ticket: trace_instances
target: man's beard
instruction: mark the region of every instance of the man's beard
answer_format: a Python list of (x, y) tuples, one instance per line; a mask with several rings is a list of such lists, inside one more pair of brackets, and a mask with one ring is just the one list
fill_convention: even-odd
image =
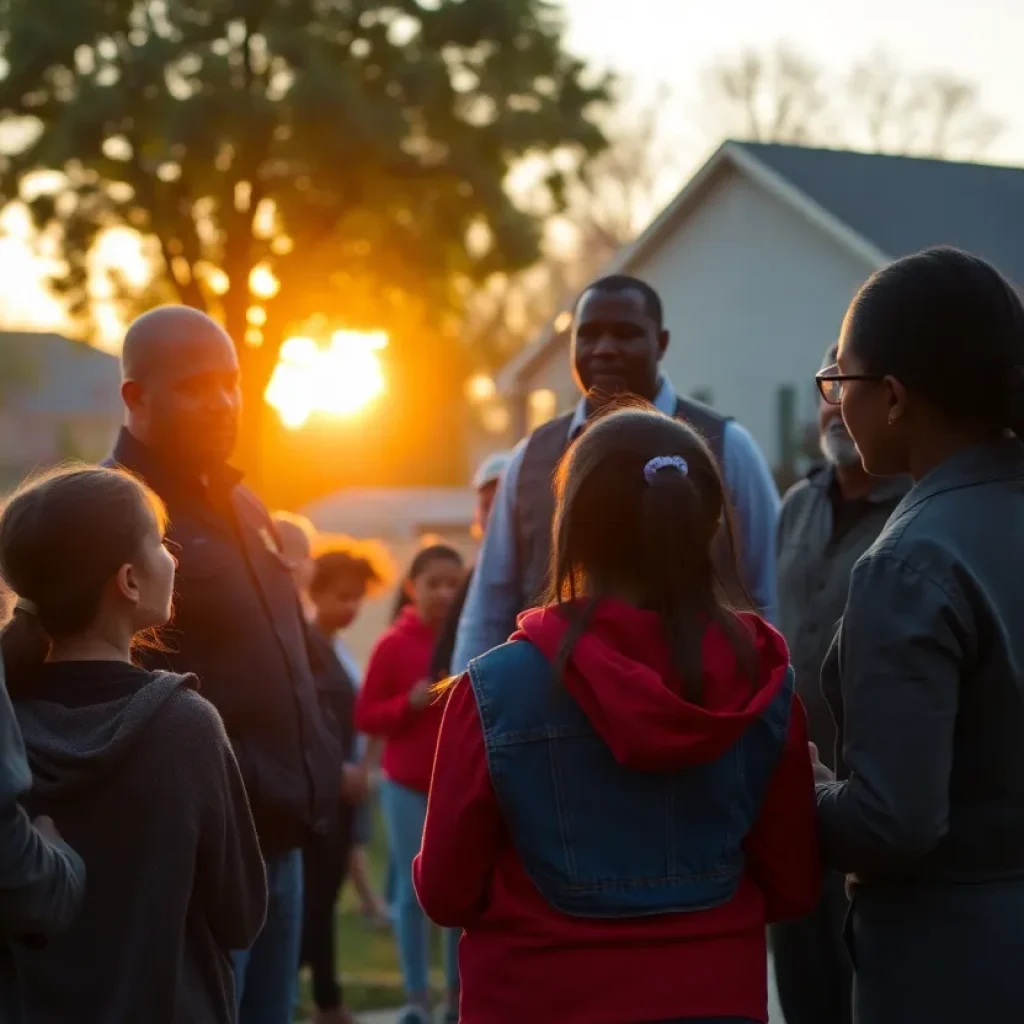
[(825, 459), (830, 465), (843, 468), (861, 465), (861, 457), (856, 445), (842, 421), (837, 419), (832, 421), (820, 436), (820, 449)]

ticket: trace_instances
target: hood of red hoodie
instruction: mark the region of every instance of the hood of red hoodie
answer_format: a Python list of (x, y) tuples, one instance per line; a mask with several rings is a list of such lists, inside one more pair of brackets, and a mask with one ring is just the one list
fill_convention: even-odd
[[(763, 712), (783, 687), (789, 666), (788, 650), (782, 636), (754, 613), (741, 616), (753, 640), (759, 676), (753, 683), (741, 670), (726, 634), (719, 626), (709, 625), (703, 640), (703, 674), (700, 706), (681, 697), (683, 688), (672, 664), (658, 615), (609, 599), (599, 604), (586, 631), (574, 644), (563, 682), (620, 764), (635, 770), (664, 771), (713, 761), (733, 745)], [(515, 639), (529, 641), (553, 662), (569, 624), (556, 607), (532, 610), (521, 616)]]

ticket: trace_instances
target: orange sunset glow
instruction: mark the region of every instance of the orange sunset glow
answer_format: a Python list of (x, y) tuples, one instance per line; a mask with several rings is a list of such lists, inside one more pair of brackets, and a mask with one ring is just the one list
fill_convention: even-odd
[(389, 344), (385, 333), (342, 330), (334, 332), (326, 346), (309, 337), (292, 337), (282, 345), (277, 364), (265, 393), (266, 400), (277, 412), (285, 426), (294, 430), (301, 429), (313, 415), (344, 417), (356, 415), (367, 409), (385, 393), (387, 384), (379, 353)]

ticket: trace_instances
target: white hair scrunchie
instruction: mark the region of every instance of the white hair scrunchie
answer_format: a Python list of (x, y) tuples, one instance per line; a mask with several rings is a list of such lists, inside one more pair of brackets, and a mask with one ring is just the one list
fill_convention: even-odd
[(648, 485), (652, 484), (657, 474), (661, 471), (667, 469), (673, 469), (684, 476), (688, 475), (688, 463), (681, 456), (658, 456), (648, 461), (644, 468), (644, 476)]

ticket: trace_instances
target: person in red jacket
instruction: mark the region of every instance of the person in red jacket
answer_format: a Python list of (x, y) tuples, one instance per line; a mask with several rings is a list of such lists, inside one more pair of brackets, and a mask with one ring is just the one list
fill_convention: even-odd
[(805, 913), (814, 907), (820, 885), (812, 771), (804, 710), (795, 696), (785, 641), (766, 621), (727, 602), (712, 550), (724, 543), (735, 561), (728, 510), (718, 469), (705, 443), (687, 426), (646, 408), (615, 411), (594, 423), (573, 446), (559, 471), (551, 597), (548, 606), (525, 613), (511, 642), (480, 659), (450, 688), (436, 755), (422, 847), (413, 867), (416, 889), (425, 912), (440, 925), (464, 928), (460, 951), (462, 1024), (638, 1024), (642, 1022), (764, 1022), (767, 1018), (766, 922)]
[[(399, 1024), (426, 1024), (430, 1019), (428, 980), (428, 926), (412, 885), (411, 868), (422, 836), (435, 749), (442, 718), (443, 702), (433, 690), (434, 682), (429, 673), (434, 646), (464, 577), (462, 556), (448, 545), (436, 544), (421, 549), (415, 557), (400, 592), (392, 626), (381, 636), (370, 658), (356, 706), (355, 726), (360, 733), (383, 738), (381, 798), (395, 872), (395, 923), (404, 982), (409, 1006), (399, 1016)], [(455, 948), (458, 932), (448, 937), (447, 971), (450, 1009), (458, 1005), (458, 969)]]

